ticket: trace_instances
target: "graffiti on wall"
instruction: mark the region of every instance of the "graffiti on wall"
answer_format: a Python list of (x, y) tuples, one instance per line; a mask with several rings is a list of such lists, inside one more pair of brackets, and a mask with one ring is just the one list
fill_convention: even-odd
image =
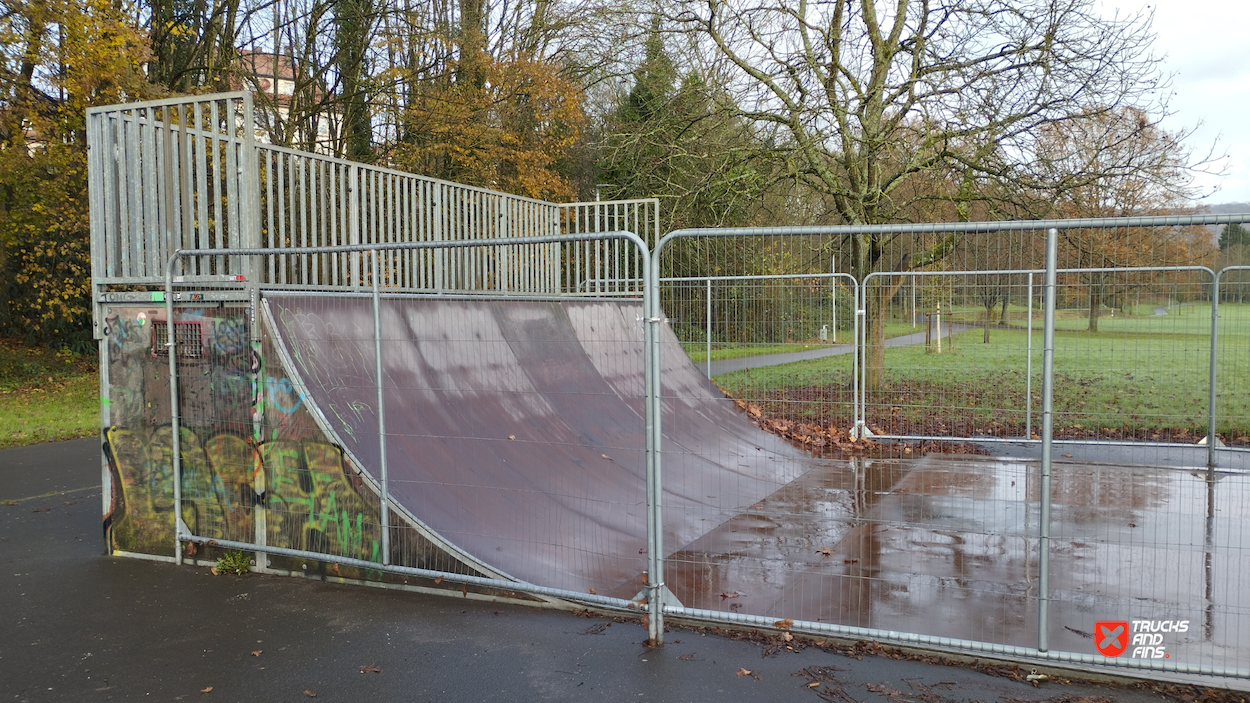
[[(175, 321), (190, 340), (178, 356), (182, 499), (180, 514), (187, 527), (198, 536), (314, 551), (375, 561), (381, 559), (378, 500), (352, 471), (341, 449), (326, 440), (310, 414), (296, 383), (285, 375), (270, 342), (252, 341), (245, 308), (194, 308), (180, 311)], [(104, 521), (115, 550), (169, 555), (173, 548), (173, 497), (168, 356), (153, 330), (165, 322), (165, 310), (146, 307), (113, 308), (107, 318), (109, 390), (106, 406), (105, 451), (112, 483), (113, 504)]]
[[(379, 510), (358, 477), (352, 476), (340, 447), (312, 440), (277, 440), (255, 445), (249, 439), (222, 433), (203, 440), (193, 429), (183, 428), (180, 434), (183, 477), (181, 515), (185, 524), (196, 536), (258, 543), (368, 560), (380, 560)], [(173, 491), (171, 449), (172, 429), (165, 425), (148, 431), (111, 428), (106, 435), (111, 470), (119, 486), (112, 524), (113, 543), (122, 551), (168, 554), (173, 546)]]

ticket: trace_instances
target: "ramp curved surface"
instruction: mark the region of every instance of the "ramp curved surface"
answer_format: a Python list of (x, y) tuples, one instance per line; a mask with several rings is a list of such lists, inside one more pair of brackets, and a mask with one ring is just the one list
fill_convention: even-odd
[[(639, 301), (499, 301), (396, 296), (383, 300), (382, 321), (388, 476), (392, 498), (450, 544), (507, 575), (546, 586), (632, 598), (643, 581), (646, 541), (642, 322)], [(675, 553), (811, 468), (814, 459), (746, 421), (722, 393), (696, 369), (666, 326), (663, 347), (665, 474), (682, 480), (665, 482), (665, 552)], [(379, 473), (372, 307), (369, 298), (266, 295), (266, 305), (310, 398), (347, 449), (375, 479)]]

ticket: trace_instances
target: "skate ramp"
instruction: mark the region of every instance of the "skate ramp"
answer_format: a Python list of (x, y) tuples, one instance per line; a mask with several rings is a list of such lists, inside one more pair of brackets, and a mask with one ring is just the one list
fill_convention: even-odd
[[(383, 356), (388, 472), (391, 495), (404, 510), (465, 555), (506, 575), (545, 586), (631, 597), (643, 581), (646, 542), (644, 380), (641, 303), (634, 301), (497, 301), (416, 297), (382, 301)], [(666, 554), (677, 552), (821, 462), (752, 424), (695, 368), (666, 324), (662, 329)], [(315, 409), (338, 442), (377, 480), (379, 469), (372, 303), (366, 298), (269, 295), (267, 310)]]

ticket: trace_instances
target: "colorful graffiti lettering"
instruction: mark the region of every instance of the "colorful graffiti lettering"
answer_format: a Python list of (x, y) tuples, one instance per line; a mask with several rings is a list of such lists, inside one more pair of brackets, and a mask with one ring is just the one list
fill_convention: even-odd
[[(183, 473), (181, 515), (188, 528), (197, 536), (253, 543), (257, 537), (254, 516), (257, 506), (266, 512), (265, 544), (370, 560), (380, 560), (379, 512), (373, 495), (363, 495), (349, 477), (340, 447), (315, 441), (276, 440), (256, 446), (250, 439), (223, 433), (202, 441), (195, 432), (184, 427), (180, 435)], [(158, 427), (149, 432), (115, 428), (106, 432), (108, 456), (115, 479), (121, 488), (113, 511), (112, 538), (117, 550), (148, 553), (168, 553), (173, 542), (173, 492), (170, 427)]]

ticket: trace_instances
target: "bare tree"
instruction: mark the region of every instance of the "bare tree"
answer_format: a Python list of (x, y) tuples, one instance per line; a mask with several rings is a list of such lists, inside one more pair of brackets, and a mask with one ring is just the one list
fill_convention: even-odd
[[(956, 203), (962, 220), (970, 204), (981, 203), (987, 217), (1012, 217), (1028, 204), (1105, 175), (1095, 170), (1052, 181), (1046, 172), (1029, 168), (1047, 126), (1089, 119), (1128, 106), (1138, 107), (1152, 125), (1167, 112), (1161, 98), (1165, 84), (1152, 51), (1149, 15), (1104, 18), (1091, 0), (676, 0), (669, 18), (686, 26), (738, 70), (734, 84), (744, 115), (776, 134), (777, 153), (794, 179), (827, 196), (834, 220), (856, 225), (906, 221), (934, 197)], [(889, 256), (893, 235), (861, 235), (848, 242), (850, 270), (860, 279), (872, 271), (906, 271), (929, 265), (945, 256), (956, 243), (952, 237), (936, 238), (921, 248)], [(888, 277), (867, 296), (870, 357), (867, 361), (869, 387), (878, 385), (884, 335), (880, 318), (901, 277)], [(938, 180), (950, 187), (915, 187)]]

